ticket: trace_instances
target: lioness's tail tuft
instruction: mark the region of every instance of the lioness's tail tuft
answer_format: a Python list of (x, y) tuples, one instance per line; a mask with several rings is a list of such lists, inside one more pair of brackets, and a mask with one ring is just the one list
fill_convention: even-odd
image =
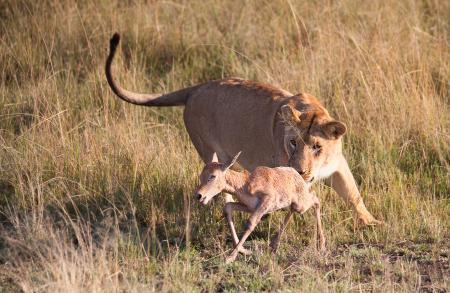
[(118, 45), (120, 41), (120, 34), (116, 32), (116, 34), (115, 32), (110, 40), (110, 52), (115, 52)]

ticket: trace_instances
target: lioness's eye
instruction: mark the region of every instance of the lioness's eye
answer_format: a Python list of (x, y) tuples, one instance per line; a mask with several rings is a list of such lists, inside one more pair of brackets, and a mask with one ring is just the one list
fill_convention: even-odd
[(295, 148), (297, 145), (297, 144), (296, 140), (292, 139), (290, 141), (291, 146)]
[(215, 175), (210, 175), (210, 178), (209, 176), (208, 181), (214, 180), (216, 177)]

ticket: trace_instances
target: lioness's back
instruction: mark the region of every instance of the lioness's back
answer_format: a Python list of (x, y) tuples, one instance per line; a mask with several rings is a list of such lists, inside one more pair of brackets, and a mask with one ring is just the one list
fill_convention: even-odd
[[(229, 155), (242, 151), (247, 155), (242, 158), (241, 162), (245, 168), (253, 169), (252, 162), (258, 162), (258, 165), (273, 166), (275, 160), (271, 157), (263, 156), (254, 149), (269, 148), (263, 152), (268, 153), (272, 147), (274, 122), (279, 108), (284, 100), (292, 95), (287, 92), (265, 84), (237, 79), (225, 79), (204, 84), (194, 91), (188, 98), (184, 113), (185, 125), (197, 149), (202, 148), (202, 145), (219, 153), (223, 152)], [(255, 137), (257, 137), (257, 145), (255, 145)]]

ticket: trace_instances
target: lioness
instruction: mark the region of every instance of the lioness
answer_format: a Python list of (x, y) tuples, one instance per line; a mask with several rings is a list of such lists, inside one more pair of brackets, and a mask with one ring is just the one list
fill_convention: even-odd
[(129, 91), (118, 85), (112, 75), (111, 66), (120, 38), (116, 32), (110, 40), (110, 52), (106, 62), (105, 72), (109, 84), (114, 93), (123, 100), (133, 104), (148, 106), (184, 106), (184, 122), (189, 135), (202, 160), (208, 164), (216, 153), (220, 161), (229, 161), (237, 152), (242, 151), (243, 156), (239, 158), (239, 165), (251, 171), (258, 166), (266, 166), (270, 167), (285, 166), (293, 167), (309, 184), (323, 178), (339, 195), (352, 204), (359, 220), (364, 224), (368, 225), (380, 223), (366, 209), (346, 160), (343, 155), (341, 137), (346, 131), (345, 124), (332, 118), (327, 111), (315, 97), (306, 93), (294, 95), (284, 90), (269, 85), (237, 78), (230, 78), (212, 81), (166, 94), (142, 94)]

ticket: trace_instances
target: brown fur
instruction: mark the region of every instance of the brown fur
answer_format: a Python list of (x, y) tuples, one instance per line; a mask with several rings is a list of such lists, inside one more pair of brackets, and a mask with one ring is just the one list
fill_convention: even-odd
[[(200, 176), (200, 183), (195, 195), (202, 205), (206, 205), (211, 199), (222, 191), (232, 194), (238, 199), (238, 203), (230, 202), (225, 205), (224, 209), (236, 247), (226, 262), (233, 262), (239, 252), (246, 254), (251, 253), (243, 247), (243, 243), (264, 215), (281, 209), (289, 209), (288, 214), (278, 232), (271, 242), (271, 247), (275, 251), (278, 247), (281, 236), (293, 212), (303, 213), (313, 206), (316, 211), (318, 245), (321, 250), (325, 250), (325, 238), (323, 232), (320, 215), (320, 202), (313, 192), (309, 191), (309, 186), (295, 169), (287, 167), (270, 168), (266, 167), (258, 167), (250, 174), (237, 172), (230, 169), (240, 152), (229, 164), (220, 164), (216, 162), (211, 162), (205, 166)], [(237, 236), (231, 213), (235, 210), (247, 212), (252, 214), (246, 231), (240, 241)]]
[(378, 223), (365, 207), (352, 174), (342, 153), (341, 137), (346, 131), (346, 126), (341, 122), (333, 119), (319, 101), (311, 95), (303, 93), (295, 95), (273, 86), (237, 78), (231, 78), (209, 82), (163, 95), (157, 94), (140, 94), (125, 90), (116, 83), (111, 71), (112, 63), (120, 37), (116, 33), (111, 40), (110, 50), (105, 69), (108, 82), (114, 92), (122, 99), (133, 104), (149, 106), (172, 106), (185, 105), (184, 114), (184, 121), (191, 140), (204, 162), (210, 162), (215, 152), (222, 161), (228, 160), (241, 149), (244, 155), (239, 160), (240, 166), (250, 171), (259, 166), (275, 167), (280, 166), (290, 166), (297, 170), (306, 181), (312, 182), (324, 178), (346, 201), (350, 202), (357, 213), (359, 219), (366, 224)]

